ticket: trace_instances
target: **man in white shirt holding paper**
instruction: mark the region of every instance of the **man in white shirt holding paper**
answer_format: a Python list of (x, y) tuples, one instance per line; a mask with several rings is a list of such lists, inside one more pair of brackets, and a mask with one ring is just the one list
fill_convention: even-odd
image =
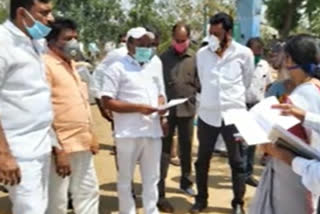
[(241, 110), (246, 110), (245, 94), (249, 87), (253, 76), (254, 68), (254, 57), (252, 51), (248, 48), (237, 43), (232, 38), (233, 18), (224, 13), (219, 13), (210, 18), (210, 38), (209, 45), (201, 49), (197, 54), (197, 66), (201, 87), (201, 93), (199, 111), (198, 133), (199, 145), (198, 156), (196, 164), (196, 179), (198, 190), (195, 203), (191, 209), (191, 213), (198, 213), (207, 207), (208, 193), (208, 172), (211, 158), (212, 150), (219, 134), (221, 133), (227, 146), (229, 161), (232, 171), (232, 178), (234, 197), (232, 201), (233, 214), (245, 214), (243, 207), (244, 203), (243, 199), (245, 192), (246, 170), (245, 146), (235, 140), (234, 134), (238, 132), (236, 128), (231, 121), (226, 120), (228, 111)]
[(142, 194), (144, 209), (146, 214), (159, 214), (156, 204), (158, 199), (158, 191), (157, 186), (160, 174), (160, 160), (162, 144), (161, 139), (163, 135), (161, 127), (160, 118), (158, 111), (158, 106), (164, 105), (165, 96), (161, 89), (163, 82), (158, 80), (159, 75), (154, 72), (155, 66), (159, 65), (151, 60), (153, 53), (151, 48), (152, 44), (153, 34), (140, 27), (129, 30), (127, 43), (128, 51), (128, 55), (111, 65), (106, 72), (103, 73), (103, 84), (100, 91), (102, 98), (103, 106), (108, 109), (113, 111), (115, 128), (115, 133), (117, 152), (117, 158), (119, 167), (118, 174), (118, 182), (117, 186), (119, 198), (119, 209), (121, 214), (136, 214), (136, 208), (131, 192), (131, 183), (137, 160), (139, 161), (143, 185), (143, 194)]

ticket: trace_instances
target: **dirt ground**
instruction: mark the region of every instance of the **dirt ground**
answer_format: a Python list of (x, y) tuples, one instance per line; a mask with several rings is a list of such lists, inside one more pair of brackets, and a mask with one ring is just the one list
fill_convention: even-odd
[[(96, 106), (92, 106), (92, 111), (95, 122), (95, 133), (97, 134), (101, 147), (100, 153), (96, 156), (95, 160), (97, 172), (100, 184), (101, 199), (100, 206), (100, 214), (109, 214), (118, 213), (118, 202), (116, 188), (116, 173), (114, 157), (110, 153), (113, 143), (109, 124), (101, 118)], [(226, 158), (214, 157), (211, 162), (211, 166), (209, 180), (209, 192), (210, 196), (209, 201), (209, 207), (204, 213), (217, 214), (229, 214), (231, 211), (230, 204), (232, 197), (230, 173)], [(174, 206), (176, 210), (175, 214), (182, 214), (187, 213), (193, 203), (194, 199), (183, 194), (179, 190), (179, 184), (180, 168), (175, 166), (171, 165), (169, 170), (169, 174), (167, 180), (167, 197)], [(135, 177), (135, 189), (138, 195), (137, 202), (137, 213), (143, 214), (141, 198), (141, 185), (138, 166), (137, 167)], [(10, 203), (6, 194), (0, 193), (0, 214), (10, 214)], [(255, 189), (247, 185), (247, 190), (245, 198), (246, 206), (248, 206), (255, 190)], [(193, 155), (193, 161), (195, 161), (197, 148), (197, 143), (195, 138), (194, 142)], [(263, 168), (257, 165), (255, 171), (255, 177), (261, 174), (262, 169)]]

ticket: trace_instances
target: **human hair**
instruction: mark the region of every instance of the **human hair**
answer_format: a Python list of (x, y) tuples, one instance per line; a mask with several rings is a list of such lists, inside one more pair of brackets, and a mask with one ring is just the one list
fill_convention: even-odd
[(118, 37), (118, 43), (120, 43), (121, 42), (123, 37), (126, 37), (126, 33), (120, 33)]
[(260, 37), (252, 37), (254, 38), (250, 38), (247, 43), (246, 46), (250, 48), (251, 48), (254, 43), (258, 43), (262, 49), (264, 47), (264, 43)]
[(35, 2), (48, 3), (52, 0), (11, 0), (10, 5), (10, 19), (13, 20), (16, 18), (16, 12), (18, 8), (22, 7), (26, 9), (26, 10), (30, 10), (34, 4)]
[(47, 41), (49, 42), (57, 40), (62, 31), (67, 29), (72, 30), (77, 30), (77, 25), (73, 20), (65, 18), (56, 18), (54, 22), (50, 24), (50, 26), (52, 29), (48, 36), (46, 38)]
[(320, 79), (320, 65), (319, 67), (320, 59), (320, 46), (319, 39), (310, 35), (305, 34), (302, 34), (291, 37), (286, 43), (284, 49), (285, 53), (292, 58), (292, 59), (298, 66), (302, 68), (302, 70), (310, 76)]
[(179, 22), (175, 24), (172, 28), (172, 35), (174, 35), (174, 33), (175, 33), (177, 29), (185, 28), (187, 32), (188, 37), (190, 37), (191, 31), (190, 26), (183, 22)]
[(230, 31), (233, 29), (233, 18), (229, 15), (223, 12), (220, 12), (211, 17), (209, 23), (210, 21), (210, 25), (213, 25), (222, 24), (223, 27), (225, 31), (229, 32)]

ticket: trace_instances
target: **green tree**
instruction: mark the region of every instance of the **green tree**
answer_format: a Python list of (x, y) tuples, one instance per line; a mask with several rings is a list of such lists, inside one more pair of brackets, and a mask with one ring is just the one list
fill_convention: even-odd
[(317, 24), (316, 20), (319, 20), (318, 14), (320, 10), (320, 0), (265, 0), (265, 4), (267, 5), (267, 18), (270, 24), (279, 31), (281, 38), (285, 38), (289, 35), (291, 31), (296, 30), (300, 22), (307, 22), (310, 26), (310, 30), (317, 30), (316, 24)]
[(121, 2), (117, 0), (67, 0), (55, 0), (54, 10), (56, 16), (62, 16), (71, 18), (75, 20), (79, 26), (80, 35), (80, 39), (86, 43), (94, 41), (101, 45), (108, 41), (116, 41), (120, 32), (124, 30), (122, 27), (125, 20), (125, 16), (120, 4)]
[(6, 0), (2, 1), (0, 1), (0, 23), (4, 22), (8, 17), (8, 1)]

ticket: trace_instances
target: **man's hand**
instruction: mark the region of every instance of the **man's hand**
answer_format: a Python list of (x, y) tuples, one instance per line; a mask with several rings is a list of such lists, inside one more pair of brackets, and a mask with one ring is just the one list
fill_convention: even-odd
[(97, 155), (99, 152), (99, 144), (97, 143), (93, 143), (95, 144), (91, 145), (90, 149), (92, 154), (95, 155)]
[(138, 109), (138, 113), (139, 112), (145, 115), (149, 115), (157, 111), (158, 111), (158, 109), (151, 106), (142, 104), (143, 105), (139, 105)]
[(303, 110), (291, 104), (276, 104), (278, 105), (273, 105), (272, 108), (276, 109), (280, 109), (282, 114), (283, 115), (287, 115), (285, 116), (291, 115), (295, 117), (301, 121), (303, 121), (305, 117), (306, 112)]
[[(165, 97), (161, 95), (161, 96), (158, 97), (158, 106), (160, 106), (165, 105), (166, 101)], [(167, 112), (167, 110), (161, 110), (157, 112), (159, 113), (158, 114), (161, 116), (165, 115)]]
[(15, 159), (11, 154), (7, 153), (0, 153), (0, 183), (4, 183), (6, 185), (12, 185), (10, 186), (18, 185), (21, 181), (21, 172), (19, 167)]
[(55, 155), (56, 171), (58, 175), (64, 178), (70, 175), (71, 175), (71, 166), (69, 158), (69, 155), (65, 152), (61, 150), (57, 152), (56, 151)]

